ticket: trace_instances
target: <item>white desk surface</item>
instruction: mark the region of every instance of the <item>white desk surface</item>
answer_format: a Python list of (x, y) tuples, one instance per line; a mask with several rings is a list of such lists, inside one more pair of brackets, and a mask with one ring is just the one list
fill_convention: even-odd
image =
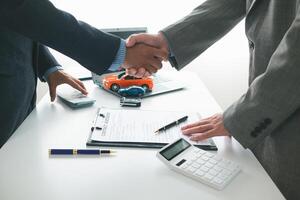
[[(128, 199), (132, 200), (201, 199), (209, 200), (220, 199), (236, 200), (256, 199), (273, 200), (284, 199), (277, 188), (251, 152), (242, 148), (238, 142), (232, 139), (222, 137), (214, 139), (219, 149), (217, 153), (242, 165), (242, 172), (222, 191), (218, 191), (175, 172), (170, 170), (155, 157), (156, 149), (135, 149), (117, 148), (118, 152), (116, 156), (112, 157), (88, 158), (84, 157), (78, 158), (67, 157), (59, 158), (48, 158), (48, 148), (86, 148), (85, 144), (97, 106), (119, 107), (119, 99), (95, 86), (90, 82), (86, 82), (91, 96), (97, 99), (96, 106), (77, 110), (73, 110), (67, 107), (59, 101), (51, 104), (48, 95), (44, 97), (35, 109), (0, 151), (0, 200), (18, 200), (22, 199), (31, 200), (80, 200), (84, 199), (91, 200), (113, 200)], [(183, 72), (177, 73), (173, 72), (169, 74), (189, 84), (185, 90), (143, 99), (141, 109), (178, 110), (199, 111), (203, 117), (222, 111), (198, 77), (194, 73)]]

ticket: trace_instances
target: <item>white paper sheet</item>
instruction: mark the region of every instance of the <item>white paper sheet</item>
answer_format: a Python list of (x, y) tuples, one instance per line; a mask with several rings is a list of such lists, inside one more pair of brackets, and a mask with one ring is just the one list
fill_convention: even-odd
[[(117, 142), (122, 142), (165, 143), (169, 143), (181, 137), (186, 138), (189, 142), (189, 139), (181, 133), (180, 127), (184, 126), (186, 124), (198, 121), (200, 119), (200, 115), (197, 113), (188, 113), (182, 112), (162, 111), (136, 110), (112, 109), (103, 107), (98, 114), (97, 120), (94, 127), (101, 127), (102, 130), (95, 129), (92, 135), (91, 139), (94, 141)], [(188, 114), (188, 119), (178, 125), (157, 134), (154, 132), (158, 129), (172, 122), (177, 120), (182, 117), (186, 116)], [(211, 145), (211, 140), (206, 140), (199, 142), (194, 142), (190, 141), (192, 144), (201, 145)], [(101, 114), (105, 117), (100, 117), (99, 114)]]

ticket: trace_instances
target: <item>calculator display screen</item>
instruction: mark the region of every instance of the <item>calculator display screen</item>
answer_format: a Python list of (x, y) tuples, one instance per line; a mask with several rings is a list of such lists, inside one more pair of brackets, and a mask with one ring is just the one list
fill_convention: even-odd
[(186, 149), (191, 146), (190, 144), (183, 139), (182, 139), (178, 140), (178, 141), (167, 148), (161, 151), (160, 154), (169, 161), (175, 157)]

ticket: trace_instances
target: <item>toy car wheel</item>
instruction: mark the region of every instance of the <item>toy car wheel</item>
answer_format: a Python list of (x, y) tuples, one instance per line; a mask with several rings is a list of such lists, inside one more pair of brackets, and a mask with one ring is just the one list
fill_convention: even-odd
[(146, 92), (149, 91), (149, 86), (145, 84), (141, 86)]
[(112, 84), (110, 88), (111, 88), (112, 91), (117, 92), (118, 92), (118, 91), (120, 88), (121, 87), (117, 84)]

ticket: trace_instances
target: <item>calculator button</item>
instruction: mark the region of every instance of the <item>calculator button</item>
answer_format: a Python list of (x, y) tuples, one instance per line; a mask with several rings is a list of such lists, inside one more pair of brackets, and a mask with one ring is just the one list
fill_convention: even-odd
[(208, 162), (204, 165), (207, 166), (205, 167), (212, 168), (214, 165)]
[(197, 160), (197, 158), (198, 157), (194, 156), (189, 159), (193, 162)]
[(209, 162), (215, 165), (216, 163), (217, 165), (217, 161), (213, 159), (210, 159)]
[(209, 158), (208, 157), (204, 155), (205, 156), (200, 157), (205, 161), (209, 160)]
[(188, 166), (186, 163), (181, 165), (181, 169), (186, 169)]
[(223, 180), (226, 180), (228, 176), (225, 175), (221, 173), (217, 175), (217, 177)]
[(224, 168), (222, 168), (218, 166), (214, 166), (213, 169), (219, 172), (223, 169)]
[(193, 167), (198, 168), (201, 166), (199, 164), (195, 162), (195, 163), (192, 164)]
[(223, 183), (223, 180), (217, 177), (215, 177), (212, 181), (212, 183), (217, 184), (219, 185)]
[(213, 178), (213, 176), (209, 174), (206, 174), (206, 176), (205, 174), (203, 178), (208, 181), (211, 181)]
[(196, 157), (198, 158), (202, 156), (201, 154), (197, 154)]
[(205, 164), (205, 161), (200, 158), (200, 160), (199, 158), (196, 162), (201, 165)]
[(192, 161), (196, 159), (196, 154), (192, 154), (190, 155), (189, 156), (189, 160), (191, 160)]
[(209, 171), (209, 168), (205, 166), (203, 166), (199, 169), (205, 172)]
[(201, 150), (197, 149), (194, 149), (193, 152), (195, 153), (197, 153)]
[(211, 169), (211, 171), (210, 169), (208, 173), (214, 176), (216, 176), (219, 172), (213, 169)]
[(185, 162), (187, 161), (184, 159), (183, 159), (177, 163), (176, 166), (178, 166), (178, 167), (184, 163)]
[(221, 175), (227, 176), (231, 175), (232, 172), (226, 169), (224, 169), (221, 173)]
[(189, 161), (185, 164), (190, 165), (194, 162), (190, 161)]
[(210, 158), (214, 156), (214, 154), (207, 152), (206, 152), (205, 156), (209, 157)]
[(204, 175), (206, 173), (200, 170), (198, 170), (195, 172), (195, 176), (196, 175), (200, 177)]
[(196, 171), (198, 169), (192, 166), (189, 166), (187, 169), (188, 172), (192, 173)]

